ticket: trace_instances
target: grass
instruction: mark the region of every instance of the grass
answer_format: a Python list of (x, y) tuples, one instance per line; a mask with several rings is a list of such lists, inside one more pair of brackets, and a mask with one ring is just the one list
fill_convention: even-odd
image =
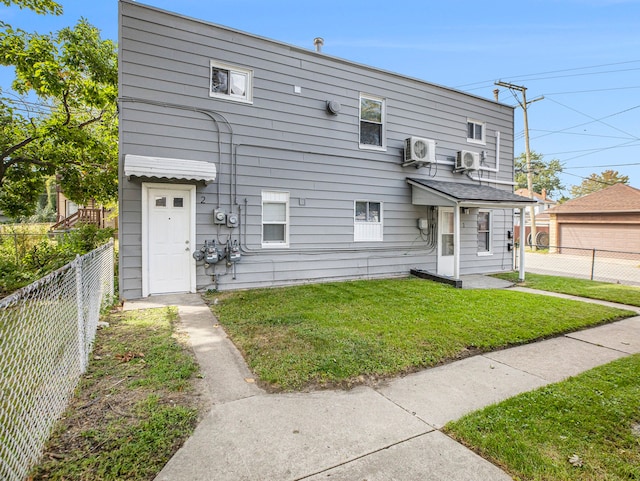
[[(530, 288), (602, 300), (640, 307), (640, 287), (636, 287), (574, 278), (544, 275), (529, 273), (525, 274), (525, 282), (519, 285)], [(511, 273), (497, 274), (494, 276), (496, 277), (514, 282), (518, 282), (518, 273), (512, 271)]]
[(586, 372), (566, 381), (523, 394), (469, 415), (444, 427), (449, 434), (504, 469), (516, 479), (525, 481), (564, 480), (580, 481), (595, 480), (619, 481), (640, 479), (640, 385), (637, 380), (640, 369), (640, 353)]
[(331, 386), (347, 386), (382, 377), (389, 377), (481, 352), (522, 344), (630, 316), (633, 312), (580, 302), (504, 290), (459, 290), (445, 285), (414, 278), (333, 283), (210, 294), (212, 309), (265, 387), (285, 391)]
[(98, 331), (93, 354), (87, 373), (83, 377), (72, 402), (48, 442), (40, 463), (31, 474), (33, 480), (152, 480), (193, 430), (198, 418), (199, 398), (193, 384), (198, 371), (196, 362), (174, 330), (178, 311), (174, 308), (110, 313), (105, 320), (110, 323), (110, 327)]

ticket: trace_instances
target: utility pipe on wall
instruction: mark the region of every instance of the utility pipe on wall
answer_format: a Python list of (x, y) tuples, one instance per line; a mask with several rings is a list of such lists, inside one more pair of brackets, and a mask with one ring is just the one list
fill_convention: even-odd
[(520, 251), (519, 274), (519, 282), (524, 282), (525, 278), (525, 223), (525, 209), (521, 207), (520, 210), (520, 241), (519, 239), (520, 247)]

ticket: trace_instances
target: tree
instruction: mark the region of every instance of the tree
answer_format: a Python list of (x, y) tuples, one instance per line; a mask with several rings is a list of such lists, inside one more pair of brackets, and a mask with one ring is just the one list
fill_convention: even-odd
[[(115, 44), (109, 40), (102, 40), (97, 29), (82, 18), (74, 28), (65, 28), (54, 34), (29, 33), (3, 23), (0, 32), (0, 65), (13, 67), (16, 75), (11, 88), (18, 94), (10, 98), (0, 92), (0, 208), (11, 217), (30, 215), (35, 210), (38, 195), (44, 192), (46, 179), (55, 173), (59, 176), (64, 194), (78, 204), (83, 204), (91, 198), (104, 203), (111, 201), (117, 197), (117, 56)], [(49, 0), (12, 0), (16, 5), (44, 12), (59, 13), (59, 5)], [(11, 0), (0, 0), (7, 5)]]
[(604, 170), (600, 175), (593, 173), (587, 178), (583, 180), (581, 184), (576, 186), (575, 185), (571, 187), (571, 196), (574, 198), (583, 196), (603, 189), (617, 183), (621, 183), (628, 184), (630, 179), (625, 175), (621, 175), (618, 171), (612, 170)]
[(60, 15), (62, 12), (62, 7), (56, 2), (52, 0), (0, 0), (1, 3), (7, 6), (13, 4), (21, 8), (27, 8), (32, 10), (39, 14), (50, 13), (56, 15)]
[[(560, 160), (554, 159), (548, 162), (544, 162), (543, 155), (535, 152), (531, 152), (530, 156), (533, 175), (533, 188), (534, 192), (541, 193), (544, 188), (549, 197), (553, 197), (554, 193), (562, 191), (565, 188), (560, 181), (559, 175), (563, 170)], [(517, 188), (527, 188), (527, 171), (526, 156), (523, 152), (520, 156), (515, 159), (515, 180), (517, 184)]]

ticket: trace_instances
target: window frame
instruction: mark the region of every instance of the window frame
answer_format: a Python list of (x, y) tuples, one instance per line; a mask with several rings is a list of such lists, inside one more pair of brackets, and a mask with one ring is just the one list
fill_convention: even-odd
[[(290, 218), (290, 193), (281, 191), (262, 191), (261, 198), (261, 244), (262, 248), (289, 248)], [(273, 221), (265, 222), (264, 215), (264, 204), (285, 204), (285, 221)], [(284, 239), (275, 241), (267, 240), (265, 241), (264, 230), (265, 225), (284, 225)]]
[[(476, 230), (477, 240), (481, 233), (487, 236), (487, 250), (480, 250), (480, 244), (478, 241), (477, 248), (477, 256), (488, 256), (493, 255), (493, 244), (492, 240), (493, 234), (493, 216), (491, 210), (483, 209), (479, 209), (477, 217)], [(488, 217), (487, 222), (487, 230), (480, 230), (480, 226), (479, 223), (481, 214), (487, 214)]]
[[(383, 242), (384, 224), (384, 205), (383, 201), (359, 199), (354, 201), (353, 220), (354, 218), (354, 242)], [(379, 204), (379, 221), (374, 221), (368, 220), (370, 208), (370, 204)], [(363, 220), (356, 219), (357, 209), (358, 203), (367, 203), (366, 214), (367, 219)]]
[[(358, 125), (359, 129), (359, 148), (369, 150), (386, 151), (386, 99), (379, 96), (362, 93), (359, 94), (359, 103), (358, 107), (359, 111), (359, 121)], [(381, 106), (381, 119), (379, 124), (374, 121), (368, 120), (363, 120), (362, 115), (362, 103), (363, 99), (370, 100), (376, 102), (380, 102)], [(363, 143), (362, 138), (363, 131), (362, 126), (363, 122), (376, 125), (380, 125), (380, 145)]]
[[(486, 145), (486, 122), (485, 122), (470, 118), (467, 118), (467, 142), (470, 143), (478, 144), (482, 145)], [(481, 134), (480, 139), (475, 138), (475, 134), (477, 125), (481, 127)], [(470, 125), (473, 125), (474, 134), (471, 138), (469, 135)]]
[[(238, 102), (252, 104), (253, 102), (253, 70), (246, 68), (228, 64), (214, 60), (210, 60), (209, 71), (209, 97)], [(237, 74), (246, 76), (245, 94), (241, 96), (229, 93), (217, 92), (213, 90), (213, 74), (214, 68), (228, 71), (228, 83), (232, 74)]]

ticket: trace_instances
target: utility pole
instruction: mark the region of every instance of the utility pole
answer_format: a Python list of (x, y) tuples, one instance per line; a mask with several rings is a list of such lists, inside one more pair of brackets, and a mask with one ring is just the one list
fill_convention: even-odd
[[(525, 148), (525, 153), (527, 172), (527, 188), (531, 199), (534, 200), (533, 183), (533, 174), (531, 164), (531, 156), (529, 140), (529, 134), (527, 108), (530, 104), (545, 98), (542, 96), (528, 102), (526, 99), (526, 87), (498, 81), (494, 84), (510, 89), (511, 91), (516, 90), (522, 93), (522, 102), (514, 93), (514, 96), (523, 110), (524, 122)], [(535, 204), (530, 205), (530, 215), (531, 229), (530, 233), (532, 250), (536, 250), (537, 246), (536, 239), (537, 233), (535, 217)], [(521, 226), (521, 229), (525, 229), (527, 226)]]

